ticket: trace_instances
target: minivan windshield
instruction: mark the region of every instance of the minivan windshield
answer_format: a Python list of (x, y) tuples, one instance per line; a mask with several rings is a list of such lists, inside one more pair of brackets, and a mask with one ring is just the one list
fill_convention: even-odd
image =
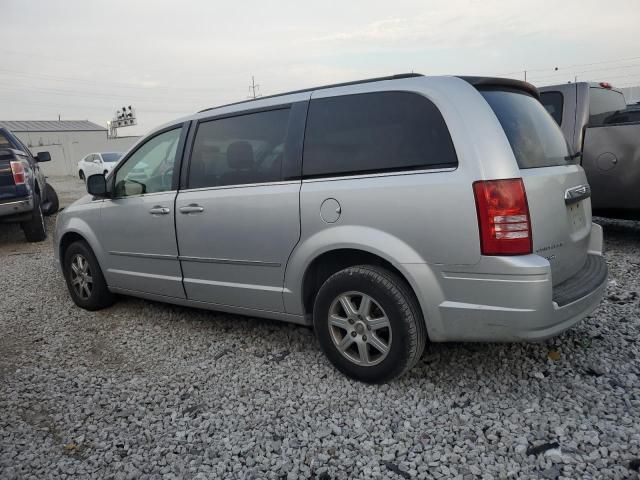
[(561, 130), (552, 117), (538, 100), (527, 93), (516, 90), (507, 90), (488, 89), (479, 91), (489, 104), (496, 115), (506, 135), (511, 146), (520, 169), (537, 168), (572, 164), (568, 145)]

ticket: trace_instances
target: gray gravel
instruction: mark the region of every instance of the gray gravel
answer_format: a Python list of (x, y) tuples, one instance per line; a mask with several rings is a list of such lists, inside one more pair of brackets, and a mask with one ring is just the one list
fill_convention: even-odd
[[(640, 278), (640, 223), (600, 220), (604, 227), (611, 280), (605, 302), (588, 320), (557, 338), (542, 344), (447, 344), (430, 346), (418, 366), (400, 380), (378, 387), (353, 382), (336, 372), (323, 357), (310, 329), (274, 322), (124, 298), (110, 309), (93, 313), (75, 308), (53, 263), (50, 243), (26, 244), (18, 227), (0, 228), (0, 478), (107, 478), (124, 479), (185, 478), (314, 478), (318, 479), (367, 478), (572, 478), (638, 478), (630, 462), (640, 456)], [(51, 179), (65, 202), (82, 191), (82, 184), (73, 180)]]

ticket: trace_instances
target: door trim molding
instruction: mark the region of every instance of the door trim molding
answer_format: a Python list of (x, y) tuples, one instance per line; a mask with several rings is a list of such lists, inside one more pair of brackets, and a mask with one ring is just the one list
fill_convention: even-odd
[(214, 263), (223, 264), (240, 265), (251, 266), (274, 267), (280, 267), (282, 263), (276, 262), (268, 262), (249, 260), (221, 259), (223, 258), (198, 257), (190, 256), (178, 256), (179, 261), (202, 263)]
[(157, 254), (139, 253), (135, 252), (113, 251), (107, 252), (112, 255), (133, 257), (138, 258), (158, 259), (165, 260), (178, 260), (178, 256), (174, 255)]

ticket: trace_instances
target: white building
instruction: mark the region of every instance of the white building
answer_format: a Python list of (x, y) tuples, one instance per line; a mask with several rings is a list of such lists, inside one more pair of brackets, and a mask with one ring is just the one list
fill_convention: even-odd
[(76, 163), (86, 155), (93, 152), (124, 152), (137, 141), (139, 137), (130, 136), (128, 137), (108, 138), (107, 129), (89, 121), (75, 121), (66, 120), (62, 121), (0, 121), (0, 127), (6, 128), (11, 131), (31, 150), (34, 155), (41, 151), (49, 151), (53, 161), (40, 165), (46, 175), (76, 175)]

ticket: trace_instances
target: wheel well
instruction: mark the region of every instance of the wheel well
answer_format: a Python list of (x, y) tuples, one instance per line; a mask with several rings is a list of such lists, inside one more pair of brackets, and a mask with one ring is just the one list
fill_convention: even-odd
[(340, 249), (326, 252), (314, 259), (307, 269), (304, 276), (302, 289), (303, 299), (304, 313), (309, 314), (313, 312), (313, 307), (316, 295), (321, 286), (330, 276), (339, 271), (352, 266), (359, 265), (374, 265), (382, 267), (394, 273), (407, 283), (408, 288), (415, 295), (411, 286), (402, 273), (388, 261), (372, 253), (355, 249)]
[(64, 234), (60, 241), (60, 260), (62, 264), (66, 250), (69, 246), (76, 241), (80, 240), (86, 242), (86, 240), (80, 234), (73, 232), (69, 232)]

